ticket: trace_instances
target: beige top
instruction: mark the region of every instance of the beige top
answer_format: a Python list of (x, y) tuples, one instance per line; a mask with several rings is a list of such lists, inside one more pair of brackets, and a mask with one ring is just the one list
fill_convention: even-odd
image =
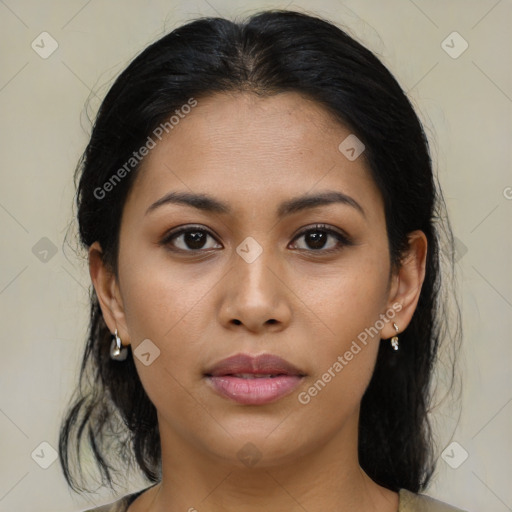
[[(460, 509), (451, 506), (427, 496), (419, 494), (415, 494), (404, 489), (399, 490), (399, 507), (397, 512), (465, 512)], [(130, 504), (141, 494), (148, 488), (125, 496), (119, 500), (112, 503), (84, 511), (85, 512), (125, 512)]]

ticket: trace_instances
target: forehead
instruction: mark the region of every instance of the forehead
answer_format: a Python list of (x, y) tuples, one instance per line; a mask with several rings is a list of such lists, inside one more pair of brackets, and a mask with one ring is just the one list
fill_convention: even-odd
[(357, 198), (358, 202), (372, 203), (378, 208), (382, 199), (372, 179), (363, 154), (352, 162), (339, 149), (340, 143), (352, 134), (350, 129), (335, 120), (332, 115), (319, 104), (294, 92), (287, 92), (263, 98), (252, 93), (221, 93), (197, 100), (197, 105), (188, 114), (180, 116), (179, 122), (150, 151), (143, 161), (129, 199), (148, 205), (170, 190), (175, 190), (214, 194), (235, 203), (238, 198), (241, 202), (240, 207), (260, 207), (263, 200), (266, 204), (274, 198), (278, 202), (287, 197), (299, 195), (317, 189), (334, 189)]

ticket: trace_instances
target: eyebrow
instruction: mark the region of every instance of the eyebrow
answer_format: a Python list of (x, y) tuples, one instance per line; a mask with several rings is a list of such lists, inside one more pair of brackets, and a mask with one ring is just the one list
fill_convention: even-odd
[[(353, 198), (343, 193), (336, 191), (326, 191), (314, 195), (306, 194), (286, 201), (280, 204), (277, 213), (278, 219), (304, 210), (335, 203), (347, 205), (357, 210), (366, 218), (365, 212), (361, 205)], [(146, 215), (160, 207), (167, 204), (177, 204), (186, 205), (207, 212), (231, 215), (233, 212), (229, 205), (205, 194), (200, 194), (185, 192), (170, 192), (149, 206), (145, 214)]]

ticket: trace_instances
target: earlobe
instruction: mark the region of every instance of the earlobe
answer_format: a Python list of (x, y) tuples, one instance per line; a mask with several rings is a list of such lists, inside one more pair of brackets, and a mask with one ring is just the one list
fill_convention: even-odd
[(128, 341), (128, 337), (123, 306), (116, 277), (110, 268), (105, 263), (103, 259), (103, 252), (100, 244), (96, 241), (89, 247), (89, 271), (92, 282), (95, 289), (105, 322), (112, 334), (118, 329), (119, 335), (123, 340), (124, 344)]
[[(400, 267), (394, 277), (395, 281), (391, 287), (390, 296), (388, 307), (393, 307), (393, 305), (399, 303), (401, 307), (394, 320), (399, 327), (400, 332), (403, 332), (408, 326), (416, 308), (420, 295), (425, 276), (425, 269), (427, 250), (427, 240), (425, 235), (420, 229), (412, 232), (408, 234), (409, 247), (400, 264)], [(388, 324), (382, 331), (382, 338), (390, 338), (396, 334), (394, 331), (393, 326)]]

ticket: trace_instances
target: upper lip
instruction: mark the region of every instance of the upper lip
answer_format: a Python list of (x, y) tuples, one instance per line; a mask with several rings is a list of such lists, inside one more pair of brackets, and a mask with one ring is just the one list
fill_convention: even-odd
[(239, 374), (267, 374), (278, 375), (278, 374), (303, 376), (306, 374), (295, 366), (281, 357), (270, 354), (263, 354), (256, 356), (240, 353), (222, 360), (204, 373), (208, 376), (219, 376)]

